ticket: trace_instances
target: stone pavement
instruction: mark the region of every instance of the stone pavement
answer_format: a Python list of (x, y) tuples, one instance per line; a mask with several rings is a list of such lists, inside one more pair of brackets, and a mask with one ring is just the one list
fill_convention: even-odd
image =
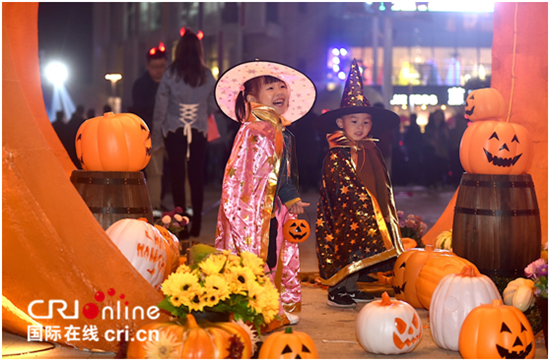
[[(308, 283), (303, 283), (302, 309), (299, 323), (293, 327), (298, 331), (305, 332), (311, 336), (317, 346), (321, 358), (330, 359), (379, 358), (393, 359), (397, 358), (434, 359), (461, 358), (459, 353), (439, 348), (432, 340), (429, 327), (428, 314), (427, 310), (417, 310), (424, 326), (424, 335), (419, 345), (412, 353), (397, 355), (378, 355), (365, 352), (357, 342), (355, 335), (355, 319), (364, 305), (360, 304), (354, 309), (336, 309), (327, 305), (327, 291), (319, 286)], [(448, 188), (439, 191), (427, 190), (422, 187), (394, 187), (397, 208), (404, 211), (406, 216), (411, 213), (422, 216), (425, 223), (430, 227), (435, 223), (454, 193), (454, 189)], [(205, 195), (204, 209), (212, 208), (203, 216), (202, 236), (193, 240), (208, 244), (213, 244), (217, 217), (217, 208), (216, 203), (220, 198), (220, 191), (213, 186), (208, 186)], [(74, 350), (59, 345), (54, 349), (7, 358), (114, 358), (116, 354)], [(28, 343), (24, 338), (3, 332), (2, 355), (42, 349), (52, 347), (48, 344)], [(314, 275), (318, 270), (315, 249), (315, 234), (313, 229), (312, 235), (300, 245), (301, 272)], [(318, 193), (311, 191), (302, 195), (305, 201), (312, 203), (308, 210), (311, 223), (314, 223)], [(535, 359), (547, 359), (548, 355), (540, 334), (537, 339)], [(385, 289), (378, 284), (361, 283), (360, 288), (380, 294)]]

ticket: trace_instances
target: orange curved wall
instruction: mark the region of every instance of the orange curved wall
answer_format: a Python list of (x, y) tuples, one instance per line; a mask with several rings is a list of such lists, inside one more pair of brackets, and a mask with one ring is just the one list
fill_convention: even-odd
[[(533, 163), (529, 171), (533, 179), (539, 207), (541, 213), (542, 243), (546, 243), (548, 239), (548, 3), (518, 3), (516, 47), (515, 70), (515, 77), (510, 122), (521, 124), (529, 131), (533, 139), (535, 156)], [(491, 87), (495, 88), (503, 95), (507, 108), (511, 97), (514, 32), (514, 20), (516, 9), (516, 3), (495, 3), (492, 55), (492, 70)], [(433, 244), (438, 234), (452, 228), (454, 209), (456, 198), (456, 192), (455, 195), (437, 222), (423, 238), (424, 243)]]
[[(26, 313), (31, 301), (58, 299), (69, 303), (67, 314), (72, 314), (74, 301), (79, 300), (80, 314), (79, 319), (66, 319), (55, 312), (52, 319), (36, 319), (43, 326), (78, 327), (97, 325), (100, 341), (67, 341), (63, 336), (58, 342), (82, 348), (117, 351), (118, 341), (107, 341), (104, 336), (105, 331), (123, 329), (127, 326), (130, 331), (152, 321), (126, 319), (124, 315), (118, 320), (86, 319), (82, 313), (82, 307), (89, 302), (94, 303), (101, 309), (105, 306), (116, 307), (120, 295), (124, 294), (130, 310), (137, 306), (147, 308), (159, 303), (164, 297), (145, 281), (110, 240), (70, 182), (68, 176), (74, 167), (56, 135), (46, 115), (40, 84), (37, 29), (38, 3), (2, 3), (2, 42), (2, 98), (3, 102), (2, 117), (2, 214), (3, 220), (2, 239), (2, 293), (16, 308)], [(27, 337), (27, 321), (15, 322), (10, 316), (10, 322), (3, 324), (4, 329)], [(105, 292), (106, 299), (101, 302), (94, 301), (94, 294), (99, 291)], [(47, 314), (47, 307), (36, 306), (35, 314)], [(107, 292), (112, 288), (117, 292), (112, 298)], [(167, 320), (166, 314), (158, 319)]]

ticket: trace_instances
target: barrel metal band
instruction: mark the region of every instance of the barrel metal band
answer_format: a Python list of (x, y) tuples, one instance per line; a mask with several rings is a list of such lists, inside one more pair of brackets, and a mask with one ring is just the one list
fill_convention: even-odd
[(484, 181), (466, 180), (462, 179), (460, 183), (461, 186), (475, 187), (492, 188), (534, 188), (534, 182), (530, 181)]
[(111, 214), (144, 214), (151, 213), (152, 209), (149, 207), (89, 207), (92, 213)]
[(103, 178), (81, 177), (75, 177), (71, 176), (71, 181), (73, 184), (78, 183), (88, 184), (109, 185), (140, 185), (145, 184), (145, 180), (138, 178)]
[(476, 209), (460, 207), (455, 207), (455, 213), (464, 214), (476, 215), (493, 216), (509, 217), (518, 216), (531, 216), (540, 214), (539, 209), (515, 210), (498, 210), (480, 209)]

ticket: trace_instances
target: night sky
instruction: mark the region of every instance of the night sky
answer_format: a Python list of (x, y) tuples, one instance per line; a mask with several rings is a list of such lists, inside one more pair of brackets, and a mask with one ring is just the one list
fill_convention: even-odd
[(92, 3), (40, 3), (38, 16), (39, 48), (40, 63), (41, 67), (51, 60), (58, 60), (66, 64), (69, 70), (69, 82), (91, 83), (92, 76), (91, 72), (92, 58)]

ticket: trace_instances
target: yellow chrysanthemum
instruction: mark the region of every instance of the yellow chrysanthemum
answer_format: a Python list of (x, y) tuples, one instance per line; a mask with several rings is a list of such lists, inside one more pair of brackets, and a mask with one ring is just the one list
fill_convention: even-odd
[(249, 252), (243, 252), (241, 253), (242, 263), (244, 267), (246, 267), (250, 268), (255, 275), (258, 275), (263, 274), (264, 270), (264, 261), (260, 258), (254, 254)]
[(152, 341), (147, 341), (144, 346), (145, 351), (147, 359), (175, 359), (180, 357), (179, 352), (180, 352), (181, 342), (179, 344), (176, 335), (165, 331), (160, 331), (158, 340)]
[(252, 271), (248, 268), (240, 267), (235, 267), (231, 269), (231, 274), (229, 275), (230, 279), (230, 291), (233, 293), (246, 295), (247, 287), (247, 283), (251, 281), (255, 281), (255, 276)]
[(177, 268), (176, 273), (191, 273), (191, 271), (190, 267), (184, 264), (182, 264)]
[(201, 271), (206, 275), (212, 275), (220, 273), (226, 261), (226, 257), (221, 255), (211, 255), (199, 263), (198, 265)]
[(167, 295), (179, 294), (181, 292), (192, 292), (200, 288), (200, 284), (198, 282), (197, 276), (193, 274), (185, 273), (172, 273), (162, 284), (162, 289), (164, 294)]

